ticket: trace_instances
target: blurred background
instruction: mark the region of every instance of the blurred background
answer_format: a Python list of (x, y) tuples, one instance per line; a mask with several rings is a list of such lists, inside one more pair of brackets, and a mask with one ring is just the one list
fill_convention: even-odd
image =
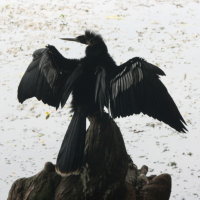
[(0, 0), (0, 7), (0, 199), (5, 200), (12, 183), (18, 178), (32, 176), (42, 169), (45, 162), (50, 161), (54, 163), (71, 116), (69, 103), (62, 109), (56, 110), (34, 99), (30, 99), (22, 105), (17, 101), (17, 87), (24, 72), (31, 61), (33, 51), (48, 44), (55, 45), (62, 54), (69, 58), (79, 58), (84, 56), (85, 45), (61, 41), (59, 37), (74, 37), (81, 34), (87, 29), (100, 33), (103, 37), (110, 53), (118, 64), (122, 63), (135, 56), (139, 56), (156, 65), (166, 72), (167, 76), (162, 79), (176, 103), (188, 125), (189, 133), (181, 134), (160, 122), (146, 116), (139, 115), (116, 120), (122, 132), (128, 152), (137, 166), (141, 167), (144, 163), (150, 167), (149, 174), (169, 173), (172, 177), (172, 200), (195, 200), (200, 199), (200, 153), (199, 149), (200, 139), (200, 103), (200, 90), (199, 86), (200, 80), (200, 1), (196, 0), (139, 0), (127, 0), (123, 1), (111, 0), (96, 1), (92, 0), (59, 0), (33, 0)]

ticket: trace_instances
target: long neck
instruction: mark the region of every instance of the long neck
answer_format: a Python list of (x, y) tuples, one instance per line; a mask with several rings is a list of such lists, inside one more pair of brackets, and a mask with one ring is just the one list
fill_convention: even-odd
[(86, 56), (89, 57), (97, 58), (103, 56), (105, 56), (108, 52), (107, 48), (103, 40), (101, 39), (94, 42), (94, 43), (87, 46), (86, 49)]
[(87, 46), (85, 51), (86, 55), (86, 59), (90, 59), (88, 60), (93, 63), (93, 68), (95, 64), (99, 65), (104, 66), (104, 68), (111, 68), (116, 67), (116, 65), (114, 61), (110, 55), (109, 55), (106, 44), (104, 43), (103, 38), (99, 35), (93, 34), (90, 40), (89, 40), (90, 45)]
[(89, 62), (93, 62), (92, 63), (91, 67), (93, 68), (97, 65), (103, 67), (107, 70), (107, 72), (116, 67), (116, 63), (115, 62), (109, 54), (106, 45), (103, 43), (100, 44), (92, 46), (88, 46), (86, 49), (86, 57), (84, 58), (88, 59)]

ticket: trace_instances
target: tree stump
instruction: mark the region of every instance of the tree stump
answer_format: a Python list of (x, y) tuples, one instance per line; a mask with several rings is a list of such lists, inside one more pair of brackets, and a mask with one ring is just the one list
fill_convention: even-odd
[(110, 118), (108, 114), (104, 113), (103, 115), (97, 114), (89, 118), (91, 123), (87, 131), (84, 156), (85, 160), (84, 165), (78, 174), (70, 174), (65, 177), (58, 175), (55, 170), (55, 166), (51, 163), (47, 162), (43, 170), (37, 174), (29, 178), (22, 178), (15, 181), (11, 188), (8, 196), (8, 200), (168, 200), (171, 192), (171, 177), (167, 174), (163, 174), (159, 176), (155, 176), (147, 177), (148, 167), (144, 165), (139, 171), (127, 153), (121, 133), (115, 122)]

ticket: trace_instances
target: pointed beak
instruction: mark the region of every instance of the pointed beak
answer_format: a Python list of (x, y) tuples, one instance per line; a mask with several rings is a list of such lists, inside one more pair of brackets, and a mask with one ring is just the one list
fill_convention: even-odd
[(68, 41), (73, 41), (78, 42), (77, 38), (60, 38), (60, 39)]

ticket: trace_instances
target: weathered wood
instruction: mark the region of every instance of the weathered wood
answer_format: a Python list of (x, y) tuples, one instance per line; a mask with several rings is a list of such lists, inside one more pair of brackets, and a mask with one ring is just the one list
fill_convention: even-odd
[(85, 164), (78, 174), (70, 174), (66, 177), (62, 177), (55, 172), (55, 166), (51, 163), (46, 163), (44, 169), (39, 173), (29, 178), (23, 178), (14, 182), (9, 193), (8, 200), (88, 200), (157, 200), (165, 200), (169, 199), (171, 188), (171, 177), (167, 174), (151, 177), (147, 177), (148, 167), (144, 165), (139, 171), (126, 152), (125, 144), (120, 131), (115, 122), (106, 114), (101, 115), (97, 114), (90, 118), (90, 125), (87, 132), (84, 157), (85, 157)]

